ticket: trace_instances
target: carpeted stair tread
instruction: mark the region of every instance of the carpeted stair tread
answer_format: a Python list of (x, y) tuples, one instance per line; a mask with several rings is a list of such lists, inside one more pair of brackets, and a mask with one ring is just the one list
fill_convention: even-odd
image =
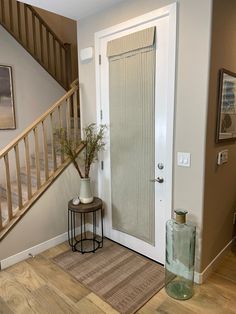
[[(15, 182), (11, 182), (11, 187), (12, 203), (18, 205), (18, 186), (17, 181), (13, 181)], [(21, 184), (22, 196), (22, 202), (25, 203), (28, 199), (28, 192), (27, 185), (23, 183)], [(0, 186), (1, 192), (1, 194), (3, 198), (7, 198), (7, 192), (6, 187)], [(33, 195), (36, 191), (38, 189), (34, 186), (32, 186), (32, 193)]]
[[(32, 186), (37, 186), (37, 169), (35, 167), (31, 167), (30, 169), (31, 183)], [(27, 184), (27, 172), (26, 168), (22, 167), (20, 170), (21, 182)], [(41, 183), (45, 182), (45, 171), (44, 169), (40, 169), (40, 173)], [(51, 169), (49, 172), (49, 177), (53, 172)]]
[[(7, 225), (8, 221), (9, 223), (8, 214), (8, 206), (7, 201), (6, 199), (2, 199), (1, 202), (1, 208), (2, 222), (3, 226)], [(17, 204), (12, 204), (13, 215), (17, 213), (18, 211), (18, 206), (15, 205)]]
[[(43, 170), (45, 169), (45, 165), (44, 154), (42, 151), (39, 155), (39, 159), (40, 169)], [(53, 170), (54, 166), (53, 155), (49, 153), (48, 156), (48, 166), (49, 170)], [(35, 155), (31, 155), (31, 167), (35, 168), (36, 166), (36, 159)], [(57, 166), (60, 165), (61, 165), (61, 156), (60, 154), (56, 154), (56, 158)]]

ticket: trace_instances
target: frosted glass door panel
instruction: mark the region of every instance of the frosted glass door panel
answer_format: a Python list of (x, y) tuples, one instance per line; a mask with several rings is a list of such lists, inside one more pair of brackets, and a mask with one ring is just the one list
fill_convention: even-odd
[(155, 114), (154, 110), (155, 106), (155, 47), (145, 48), (110, 58), (109, 69), (110, 120), (111, 170), (112, 210), (112, 228), (133, 236), (152, 244), (154, 244), (155, 232), (154, 220), (155, 212), (155, 184), (149, 180), (154, 178), (155, 170)]

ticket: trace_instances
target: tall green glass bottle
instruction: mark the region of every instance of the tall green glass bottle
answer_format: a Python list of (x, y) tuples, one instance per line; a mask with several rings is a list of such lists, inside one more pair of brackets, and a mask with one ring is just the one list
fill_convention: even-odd
[(176, 220), (172, 219), (166, 222), (166, 251), (165, 274), (165, 288), (168, 295), (176, 299), (181, 300), (187, 300), (193, 296), (194, 274), (195, 246), (196, 231), (196, 227), (190, 224), (186, 224), (186, 217), (187, 211), (181, 210), (175, 210)]

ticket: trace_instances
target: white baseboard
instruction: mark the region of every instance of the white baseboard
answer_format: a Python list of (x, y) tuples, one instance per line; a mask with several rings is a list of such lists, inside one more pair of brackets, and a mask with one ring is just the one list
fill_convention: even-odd
[[(8, 257), (0, 262), (0, 270), (6, 269), (6, 268), (11, 266), (17, 263), (27, 259), (55, 246), (66, 241), (68, 238), (68, 233), (66, 232), (46, 241), (25, 250), (14, 255)], [(80, 232), (80, 227), (76, 228), (76, 235), (81, 233)]]
[(195, 272), (194, 275), (194, 279), (195, 283), (200, 284), (204, 283), (204, 282), (209, 276), (216, 268), (222, 260), (227, 253), (230, 248), (232, 244), (236, 239), (236, 237), (232, 239), (219, 253), (204, 270), (203, 272), (199, 273), (200, 272)]
[[(23, 251), (11, 256), (7, 257), (7, 258), (0, 261), (0, 270), (6, 269), (6, 268), (11, 266), (17, 263), (27, 259), (53, 247), (61, 243), (65, 242), (68, 238), (68, 233), (66, 232), (62, 234), (55, 237)], [(93, 227), (90, 223), (86, 223), (86, 231), (90, 231), (91, 232), (93, 231)], [(75, 231), (76, 235), (80, 234), (81, 227), (77, 227)], [(97, 228), (97, 234), (101, 234), (100, 226), (98, 227)]]

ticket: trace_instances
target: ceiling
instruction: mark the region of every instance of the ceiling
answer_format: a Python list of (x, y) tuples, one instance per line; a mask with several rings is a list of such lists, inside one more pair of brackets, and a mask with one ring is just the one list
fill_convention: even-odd
[(78, 20), (103, 10), (116, 4), (125, 0), (20, 0), (20, 1), (40, 8), (62, 15), (74, 19)]

